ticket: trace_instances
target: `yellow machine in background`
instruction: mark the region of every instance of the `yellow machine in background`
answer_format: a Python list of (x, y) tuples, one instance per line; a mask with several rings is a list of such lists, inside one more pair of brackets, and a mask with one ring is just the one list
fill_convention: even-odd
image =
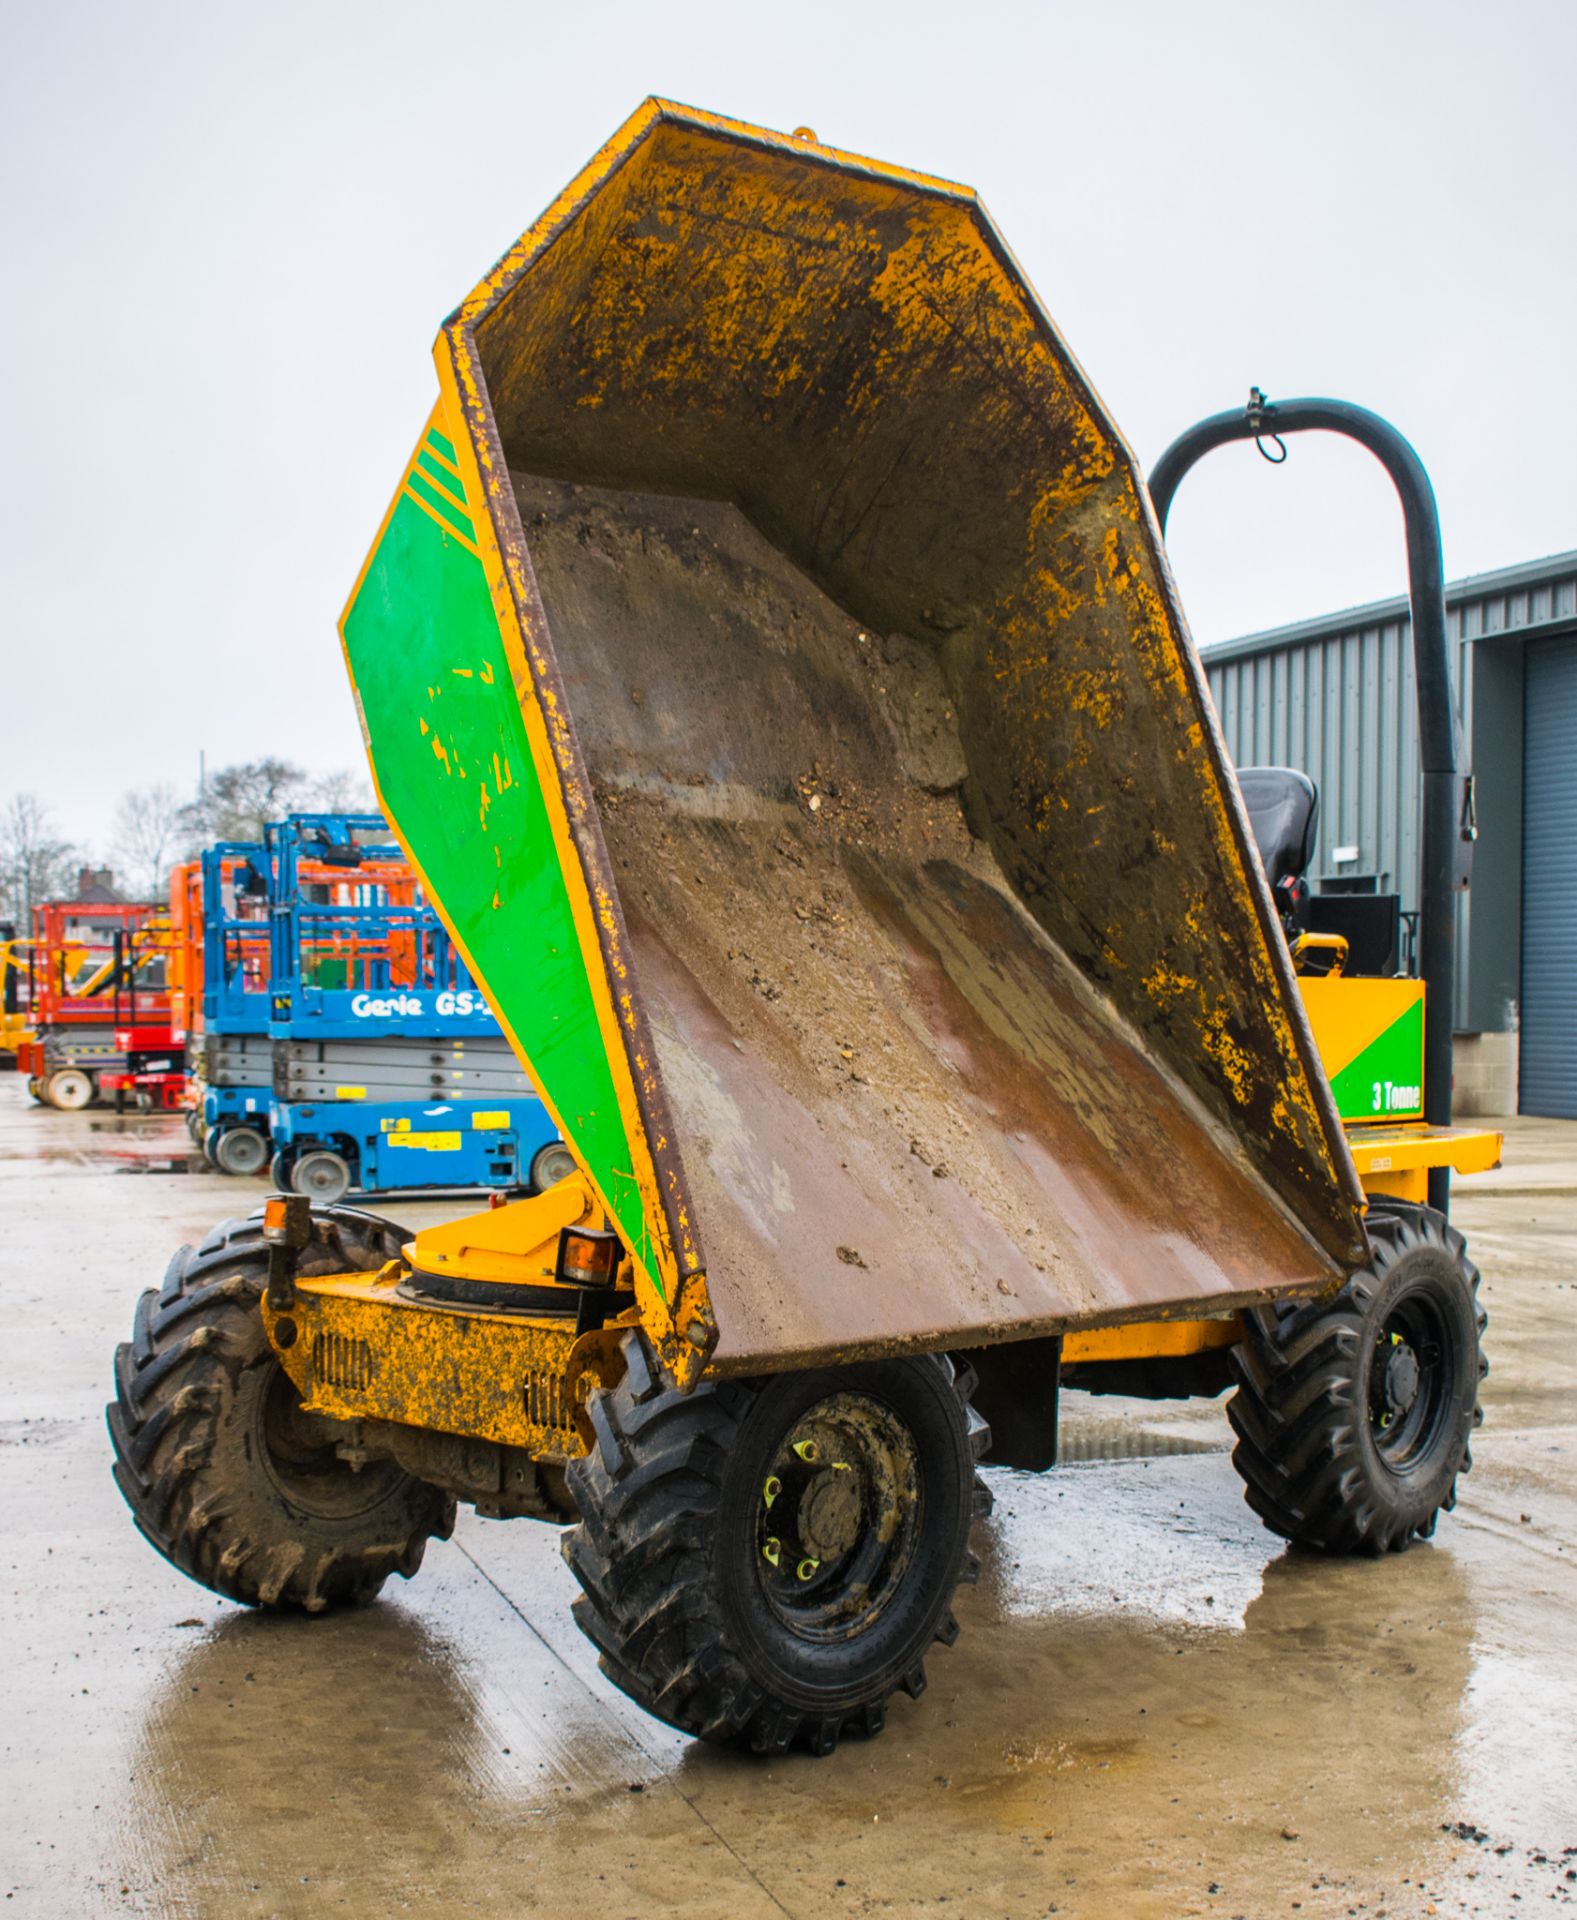
[(0, 1053), (15, 1056), (21, 1047), (33, 1041), (36, 1036), (30, 1011), (20, 1004), (19, 991), (28, 978), (28, 965), (25, 955), (31, 943), (25, 939), (7, 938), (0, 941)]

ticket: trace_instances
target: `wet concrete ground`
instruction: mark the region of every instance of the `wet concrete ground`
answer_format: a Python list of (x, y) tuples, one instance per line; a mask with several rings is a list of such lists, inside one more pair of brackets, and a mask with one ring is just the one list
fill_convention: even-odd
[[(1455, 1212), (1486, 1275), (1491, 1371), (1475, 1468), (1434, 1543), (1380, 1564), (1325, 1563), (1284, 1550), (1241, 1502), (1221, 1404), (1151, 1407), (1068, 1398), (1067, 1465), (1042, 1479), (996, 1472), (981, 1585), (962, 1599), (959, 1645), (933, 1653), (926, 1699), (896, 1702), (885, 1737), (817, 1760), (761, 1762), (689, 1745), (639, 1714), (602, 1680), (568, 1613), (573, 1587), (549, 1528), (462, 1518), (454, 1539), (372, 1610), (309, 1622), (253, 1617), (186, 1582), (140, 1541), (111, 1482), (101, 1414), (114, 1344), (176, 1245), (258, 1202), (264, 1185), (187, 1171), (180, 1123), (44, 1113), (0, 1077), (0, 1562), (4, 1617), (0, 1874), (9, 1913), (203, 1916), (450, 1914), (633, 1916), (1051, 1915), (1509, 1915), (1577, 1906), (1577, 1126), (1513, 1122), (1505, 1170), (1462, 1189)], [(475, 1202), (387, 1206), (417, 1225)]]

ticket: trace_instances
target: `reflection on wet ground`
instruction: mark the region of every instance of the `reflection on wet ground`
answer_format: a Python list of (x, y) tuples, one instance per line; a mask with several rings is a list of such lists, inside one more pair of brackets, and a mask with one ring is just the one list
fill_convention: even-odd
[[(963, 1599), (960, 1644), (933, 1657), (925, 1700), (897, 1703), (885, 1738), (832, 1757), (760, 1763), (681, 1742), (607, 1688), (568, 1614), (572, 1586), (549, 1528), (466, 1518), (415, 1579), (369, 1610), (308, 1623), (245, 1615), (179, 1578), (139, 1541), (110, 1484), (100, 1418), (110, 1348), (175, 1244), (254, 1202), (259, 1186), (210, 1174), (113, 1181), (82, 1116), (62, 1116), (86, 1161), (50, 1159), (7, 1089), (0, 1097), (0, 1152), (33, 1171), (6, 1189), (0, 1308), (6, 1364), (0, 1422), (6, 1644), (16, 1652), (4, 1725), (7, 1912), (200, 1916), (447, 1914), (781, 1916), (959, 1913), (972, 1916), (1503, 1914), (1577, 1904), (1577, 1660), (1572, 1645), (1577, 1277), (1577, 1128), (1567, 1129), (1569, 1187), (1463, 1201), (1458, 1214), (1490, 1276), (1495, 1392), (1462, 1505), (1431, 1546), (1379, 1563), (1327, 1563), (1282, 1550), (1240, 1500), (1222, 1407), (1069, 1401), (1068, 1464), (1045, 1477), (997, 1473), (981, 1584)], [(448, 1209), (399, 1202), (415, 1225)]]

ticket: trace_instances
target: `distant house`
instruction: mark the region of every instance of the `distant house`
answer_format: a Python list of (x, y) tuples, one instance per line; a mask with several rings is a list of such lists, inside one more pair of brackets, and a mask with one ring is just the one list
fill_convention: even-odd
[(113, 868), (97, 868), (85, 866), (79, 869), (77, 890), (75, 900), (82, 903), (103, 904), (124, 904), (127, 898), (114, 884), (115, 877)]
[(70, 913), (65, 924), (65, 938), (92, 943), (109, 939), (126, 924), (122, 918), (93, 914), (95, 906), (118, 906), (127, 904), (128, 897), (115, 886), (115, 874), (113, 868), (84, 866), (79, 869), (76, 892), (72, 904), (82, 911)]

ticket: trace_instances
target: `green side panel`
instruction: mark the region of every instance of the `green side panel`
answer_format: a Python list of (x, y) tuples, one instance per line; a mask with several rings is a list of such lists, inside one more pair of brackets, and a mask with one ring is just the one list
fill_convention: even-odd
[(1419, 1118), (1423, 1110), (1423, 1000), (1419, 998), (1333, 1078), (1332, 1086), (1339, 1113), (1343, 1121)]
[(342, 630), (378, 784), (391, 818), (470, 956), (489, 1002), (518, 1037), (527, 1071), (561, 1119), (575, 1149), (608, 1200), (626, 1243), (661, 1288), (627, 1137), (542, 791), (539, 787), (482, 563), (469, 549), (446, 534), (403, 490)]

